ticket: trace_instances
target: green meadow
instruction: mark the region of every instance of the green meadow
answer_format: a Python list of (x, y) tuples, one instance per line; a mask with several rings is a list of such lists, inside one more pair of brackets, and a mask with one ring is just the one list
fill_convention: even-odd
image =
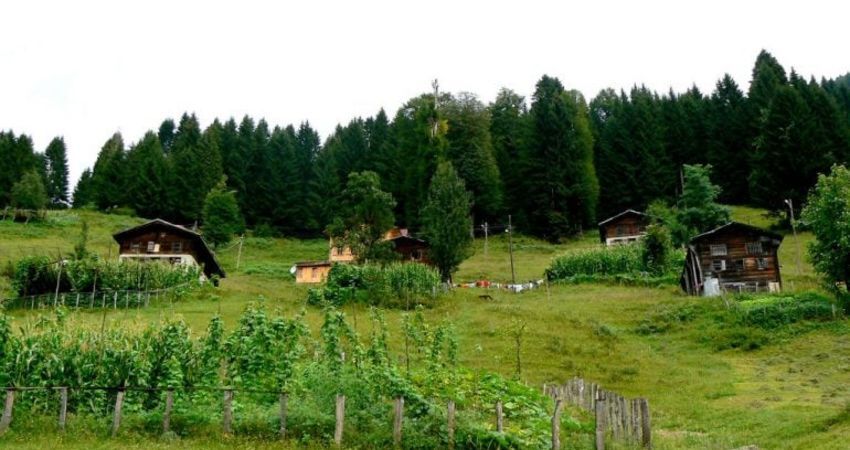
[[(718, 319), (726, 307), (722, 299), (690, 299), (673, 286), (652, 288), (605, 284), (557, 284), (518, 294), (505, 291), (459, 288), (441, 297), (435, 306), (425, 311), (426, 318), (451, 321), (459, 332), (461, 364), (469, 368), (512, 376), (516, 373), (515, 343), (507, 331), (516, 320), (528, 324), (521, 348), (521, 379), (532, 387), (580, 376), (626, 396), (650, 399), (655, 449), (709, 448), (730, 449), (750, 445), (766, 448), (846, 448), (850, 433), (850, 328), (845, 320), (790, 325), (766, 331), (743, 327), (734, 328)], [(325, 258), (327, 241), (246, 237), (237, 270), (238, 246), (230, 245), (216, 251), (228, 275), (217, 289), (203, 289), (178, 302), (159, 301), (144, 309), (75, 311), (68, 320), (73, 326), (138, 328), (165, 318), (181, 317), (200, 335), (210, 318), (219, 313), (231, 328), (248, 303), (257, 302), (288, 316), (304, 310), (312, 332), (318, 333), (322, 311), (306, 305), (307, 287), (295, 284), (289, 270), (295, 261)], [(11, 296), (8, 276), (10, 264), (22, 256), (35, 254), (54, 255), (71, 252), (84, 220), (90, 225), (88, 248), (104, 257), (116, 257), (112, 233), (141, 222), (138, 218), (74, 210), (50, 213), (47, 222), (26, 224), (0, 222), (0, 293)], [(284, 444), (247, 437), (190, 436), (173, 441), (129, 432), (113, 440), (89, 427), (73, 426), (63, 435), (37, 423), (22, 423), (0, 438), (0, 447), (19, 448), (286, 448)], [(517, 281), (540, 279), (552, 257), (573, 250), (598, 246), (598, 235), (593, 229), (575, 240), (556, 245), (523, 236), (513, 236), (514, 268)], [(507, 235), (490, 236), (485, 252), (483, 239), (477, 239), (474, 256), (464, 262), (455, 277), (456, 281), (488, 280), (502, 282), (511, 280)], [(798, 241), (788, 232), (779, 254), (785, 291), (818, 290), (818, 281), (804, 255), (811, 234), (801, 233)], [(740, 221), (766, 227), (775, 221), (758, 209), (734, 207), (732, 216)], [(368, 333), (367, 308), (346, 306), (344, 311), (362, 334)], [(17, 326), (50, 311), (8, 310)], [(392, 335), (400, 335), (401, 311), (386, 311)], [(391, 350), (400, 351), (401, 342), (391, 342)]]

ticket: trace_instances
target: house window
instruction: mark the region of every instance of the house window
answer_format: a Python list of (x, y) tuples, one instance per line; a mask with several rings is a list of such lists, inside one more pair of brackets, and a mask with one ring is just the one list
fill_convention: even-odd
[(171, 247), (172, 253), (181, 253), (183, 250), (182, 245), (182, 241), (176, 241), (171, 244)]
[(712, 263), (712, 270), (716, 272), (723, 271), (727, 270), (726, 269), (726, 261), (724, 260), (713, 260)]
[(133, 242), (131, 245), (131, 251), (138, 253), (140, 250), (140, 243), (138, 242)]
[(616, 235), (618, 236), (622, 236), (626, 235), (626, 230), (624, 226), (622, 225), (618, 225), (616, 228)]
[(767, 269), (768, 263), (767, 258), (758, 258), (757, 261), (757, 266), (759, 270), (763, 270)]
[(726, 256), (727, 254), (727, 248), (726, 244), (720, 244), (716, 245), (710, 245), (710, 255), (713, 256)]
[(762, 243), (758, 241), (754, 242), (746, 242), (746, 248), (747, 254), (752, 255), (763, 255), (763, 250)]
[(147, 252), (149, 252), (151, 253), (155, 251), (155, 242), (153, 241), (148, 241), (147, 244)]

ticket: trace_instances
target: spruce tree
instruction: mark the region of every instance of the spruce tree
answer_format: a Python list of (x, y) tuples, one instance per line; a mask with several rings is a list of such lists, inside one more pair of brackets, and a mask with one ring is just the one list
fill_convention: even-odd
[(502, 185), (498, 166), (495, 159), (490, 131), (490, 114), (486, 107), (473, 94), (461, 93), (445, 102), (443, 113), (447, 120), (447, 129), (446, 138), (448, 142), (446, 156), (466, 183), (473, 195), (473, 214), (476, 219), (484, 220), (496, 218), (502, 210)]
[(593, 163), (593, 137), (590, 130), (587, 107), (578, 92), (566, 92), (558, 79), (544, 76), (537, 84), (530, 111), (531, 121), (531, 135), (525, 159), (526, 200), (530, 231), (534, 234), (555, 241), (574, 234), (595, 221), (599, 187)]
[(737, 84), (728, 73), (716, 85), (716, 89), (712, 94), (707, 112), (710, 131), (708, 141), (708, 161), (714, 168), (714, 179), (722, 189), (721, 200), (731, 203), (745, 203), (749, 201), (748, 179), (752, 149), (748, 142), (748, 130), (746, 122), (746, 99)]
[(74, 208), (81, 208), (95, 205), (95, 194), (91, 169), (87, 168), (81, 173), (80, 179), (79, 177), (73, 193), (73, 204)]
[(438, 167), (429, 187), (427, 199), (422, 210), (422, 232), (429, 245), (429, 258), (438, 268), (444, 281), (451, 282), (452, 276), (462, 262), (472, 254), (472, 238), (469, 231), (473, 225), (471, 214), (472, 196), (467, 190), (464, 182), (450, 162), (442, 162)]
[(503, 203), (506, 210), (514, 216), (514, 221), (520, 225), (524, 224), (524, 219), (520, 216), (523, 210), (523, 194), (522, 190), (523, 182), (520, 162), (522, 157), (521, 152), (526, 139), (527, 129), (527, 110), (524, 98), (513, 91), (503, 88), (498, 94), (494, 102), (490, 104), (489, 109), (491, 118), (490, 131), (493, 144), (493, 154), (496, 161), (503, 184)]
[(104, 210), (125, 205), (127, 177), (125, 162), (125, 154), (123, 138), (120, 133), (115, 133), (103, 146), (93, 167), (92, 174), (92, 200), (99, 209)]
[(185, 221), (192, 221), (200, 219), (203, 204), (206, 193), (216, 184), (223, 174), (221, 157), (218, 147), (217, 135), (213, 133), (202, 133), (197, 118), (193, 115), (184, 114), (181, 118), (170, 154), (171, 165), (173, 169), (172, 186), (168, 194), (173, 200), (174, 210), (173, 214), (177, 219)]
[(47, 164), (47, 194), (51, 203), (55, 206), (66, 205), (68, 201), (68, 164), (66, 152), (66, 146), (62, 137), (56, 137), (50, 142), (45, 151), (45, 156)]
[(128, 204), (140, 217), (153, 218), (161, 217), (174, 219), (171, 215), (173, 210), (167, 186), (171, 185), (171, 174), (161, 144), (160, 136), (149, 130), (140, 141), (131, 147), (127, 154), (127, 164), (129, 176), (127, 184), (128, 196)]

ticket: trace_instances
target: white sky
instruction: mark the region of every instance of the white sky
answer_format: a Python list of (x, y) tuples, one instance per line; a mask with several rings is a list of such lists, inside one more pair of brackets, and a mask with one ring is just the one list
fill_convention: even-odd
[(438, 78), (443, 90), (475, 92), (488, 103), (503, 85), (529, 97), (542, 73), (559, 77), (567, 88), (579, 89), (589, 98), (605, 87), (627, 88), (638, 82), (660, 91), (683, 90), (694, 83), (707, 93), (726, 71), (746, 89), (754, 59), (762, 47), (773, 53), (787, 69), (794, 67), (802, 76), (836, 76), (850, 71), (850, 33), (845, 26), (850, 8), (839, 1), (645, 1), (426, 1), (155, 1), (32, 1), (6, 2), (0, 10), (0, 128), (31, 135), (40, 152), (54, 135), (66, 136), (73, 182), (84, 168), (92, 165), (103, 142), (118, 129), (129, 145), (169, 116), (177, 119), (183, 111), (195, 111), (204, 126), (215, 117), (265, 117), (271, 125), (310, 121), (325, 138), (339, 122), (376, 113), (381, 106), (391, 115), (406, 100), (430, 89), (430, 80)]

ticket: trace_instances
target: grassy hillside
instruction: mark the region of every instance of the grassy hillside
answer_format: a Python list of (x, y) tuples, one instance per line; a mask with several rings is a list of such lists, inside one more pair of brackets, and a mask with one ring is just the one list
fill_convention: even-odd
[[(460, 358), (466, 366), (512, 375), (515, 370), (513, 343), (506, 331), (513, 321), (525, 321), (529, 326), (522, 350), (522, 379), (533, 385), (564, 380), (578, 374), (628, 396), (646, 396), (652, 406), (656, 448), (731, 448), (752, 444), (765, 448), (844, 448), (850, 435), (850, 391), (845, 384), (850, 367), (850, 329), (845, 322), (791, 326), (766, 331), (728, 325), (721, 318), (725, 309), (722, 300), (685, 298), (675, 287), (650, 288), (589, 284), (555, 286), (521, 294), (492, 291), (493, 300), (479, 299), (479, 289), (457, 289), (425, 314), (430, 318), (452, 320), (460, 334)], [(259, 301), (288, 315), (306, 308), (311, 328), (318, 331), (319, 310), (305, 306), (306, 287), (295, 285), (288, 271), (295, 260), (324, 258), (327, 247), (323, 240), (302, 241), (285, 239), (247, 238), (239, 271), (236, 267), (236, 247), (217, 251), (228, 276), (214, 293), (172, 304), (160, 303), (143, 310), (75, 313), (76, 326), (99, 326), (103, 319), (109, 327), (136, 327), (165, 317), (182, 316), (198, 334), (214, 314), (220, 313), (230, 327), (248, 302)], [(89, 248), (105, 256), (116, 253), (110, 233), (141, 221), (135, 218), (76, 211), (52, 213), (45, 224), (0, 223), (0, 267), (26, 254), (54, 254), (72, 249), (83, 219), (90, 224)], [(515, 268), (518, 281), (539, 278), (553, 255), (598, 244), (596, 233), (588, 233), (582, 238), (556, 246), (526, 237), (515, 237)], [(456, 279), (509, 281), (511, 274), (505, 235), (490, 238), (485, 256), (482, 239), (477, 241), (475, 255), (464, 263)], [(37, 448), (53, 446), (59, 441), (82, 448), (113, 446), (97, 433), (70, 433), (65, 437), (39, 432), (38, 437), (15, 430), (0, 439), (0, 447)], [(818, 284), (805, 258), (797, 270), (795, 238), (788, 235), (780, 250), (785, 291), (814, 288)], [(773, 222), (756, 209), (733, 208), (736, 219), (767, 227)], [(222, 443), (209, 437), (182, 438), (177, 448), (217, 447)], [(359, 332), (364, 333), (365, 309), (345, 307), (350, 318), (361, 317)], [(16, 321), (34, 321), (39, 312), (9, 311)], [(390, 327), (397, 333), (401, 314), (394, 311), (386, 314)], [(120, 446), (166, 446), (154, 438), (137, 445), (121, 439)], [(234, 438), (233, 446), (254, 447), (256, 443), (247, 438)], [(753, 341), (752, 350), (720, 348)], [(647, 324), (666, 326), (663, 331), (646, 333)], [(802, 252), (811, 235), (800, 234)]]

